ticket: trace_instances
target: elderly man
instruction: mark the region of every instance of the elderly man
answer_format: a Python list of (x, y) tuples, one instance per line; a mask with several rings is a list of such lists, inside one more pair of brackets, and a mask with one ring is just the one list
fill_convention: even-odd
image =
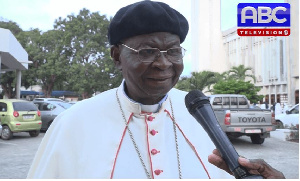
[[(183, 57), (186, 50), (179, 45), (184, 41), (188, 31), (188, 22), (181, 14), (166, 4), (160, 2), (146, 1), (141, 1), (120, 9), (113, 18), (109, 27), (108, 36), (111, 46), (111, 54), (116, 66), (122, 73), (124, 80), (119, 87), (102, 93), (92, 98), (82, 101), (58, 116), (46, 134), (38, 150), (28, 175), (28, 178), (152, 178), (160, 179), (165, 178), (234, 178), (226, 172), (231, 173), (217, 151), (207, 134), (188, 112), (184, 105), (184, 98), (187, 93), (173, 88), (183, 70)], [(247, 168), (252, 169), (257, 174), (261, 174), (266, 178), (271, 176), (276, 177), (279, 172), (274, 170), (268, 171), (271, 167), (265, 164), (257, 162), (253, 163), (241, 158), (240, 163)]]

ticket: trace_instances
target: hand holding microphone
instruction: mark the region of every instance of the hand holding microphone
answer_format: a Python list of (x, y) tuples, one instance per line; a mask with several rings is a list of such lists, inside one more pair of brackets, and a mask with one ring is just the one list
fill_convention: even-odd
[[(218, 150), (214, 150), (213, 154), (209, 156), (209, 161), (213, 164), (222, 169), (235, 176), (235, 178), (242, 179), (252, 179), (275, 178), (284, 178), (282, 173), (274, 169), (262, 160), (254, 162), (247, 162), (247, 160), (239, 158), (239, 156), (227, 136), (223, 131), (220, 126), (218, 122), (208, 99), (200, 90), (195, 90), (188, 93), (185, 98), (185, 103), (187, 108), (190, 113), (201, 125), (208, 134)], [(270, 177), (270, 175), (275, 175), (274, 177)]]
[[(245, 158), (239, 157), (238, 160), (239, 164), (248, 170), (250, 174), (257, 175), (261, 175), (263, 178), (268, 179), (285, 179), (283, 173), (275, 169), (266, 163), (264, 160), (260, 159), (254, 159), (249, 160)], [(208, 160), (210, 163), (226, 171), (231, 174), (232, 174), (225, 162), (222, 158), (218, 150), (216, 148), (210, 156), (209, 154)]]

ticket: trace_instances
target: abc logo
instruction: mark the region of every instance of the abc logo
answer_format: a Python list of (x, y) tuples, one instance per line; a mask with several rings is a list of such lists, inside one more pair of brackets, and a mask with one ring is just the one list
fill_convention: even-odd
[(241, 27), (289, 27), (290, 25), (290, 4), (286, 3), (239, 3), (238, 6), (238, 26)]

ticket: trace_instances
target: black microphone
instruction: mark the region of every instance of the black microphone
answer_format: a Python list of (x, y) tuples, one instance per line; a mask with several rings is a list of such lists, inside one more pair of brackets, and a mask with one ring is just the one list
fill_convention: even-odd
[(246, 168), (242, 167), (238, 162), (239, 156), (232, 144), (226, 135), (221, 128), (212, 108), (208, 98), (201, 91), (197, 90), (193, 90), (186, 95), (185, 100), (185, 104), (187, 108), (190, 113), (201, 125), (208, 134), (211, 139), (220, 153), (222, 157), (227, 164), (230, 170), (234, 175), (238, 179), (263, 179), (263, 177), (259, 175), (253, 175), (248, 172)]

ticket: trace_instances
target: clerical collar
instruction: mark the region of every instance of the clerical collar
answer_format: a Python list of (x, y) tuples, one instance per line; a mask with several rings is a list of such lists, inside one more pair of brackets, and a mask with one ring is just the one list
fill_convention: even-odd
[(134, 99), (129, 98), (125, 91), (125, 80), (123, 80), (123, 91), (122, 91), (125, 96), (132, 102), (137, 103), (141, 105), (141, 111), (148, 112), (154, 112), (152, 113), (158, 112), (161, 107), (163, 103), (167, 98), (168, 96), (167, 94), (161, 99), (159, 103), (152, 105), (144, 105), (140, 103), (133, 100)]

